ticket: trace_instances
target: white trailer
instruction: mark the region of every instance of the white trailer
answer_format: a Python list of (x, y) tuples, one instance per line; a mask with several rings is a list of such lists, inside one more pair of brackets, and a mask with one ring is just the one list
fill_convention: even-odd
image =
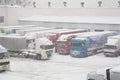
[(104, 45), (104, 54), (105, 56), (116, 57), (120, 55), (120, 35), (116, 35), (118, 36), (114, 36), (108, 37), (107, 43)]
[(16, 30), (27, 29), (32, 28), (37, 26), (34, 25), (16, 25), (12, 26), (0, 26), (0, 32), (7, 34), (16, 33)]
[(120, 80), (120, 66), (116, 66), (118, 67), (110, 68), (106, 68), (95, 71), (88, 73), (87, 78), (87, 80)]
[(10, 69), (10, 65), (9, 54), (7, 50), (8, 49), (6, 49), (0, 45), (0, 71), (5, 71)]
[(19, 36), (15, 35), (17, 36), (13, 35), (1, 35), (0, 38), (0, 44), (8, 50), (12, 52), (19, 52), (17, 53), (21, 52), (22, 49), (27, 49), (27, 45), (26, 38), (23, 36)]
[(16, 33), (21, 35), (22, 36), (23, 36), (28, 33), (33, 32), (40, 31), (44, 31), (53, 29), (55, 28), (51, 28), (39, 27), (34, 27), (32, 28), (20, 30), (17, 30)]

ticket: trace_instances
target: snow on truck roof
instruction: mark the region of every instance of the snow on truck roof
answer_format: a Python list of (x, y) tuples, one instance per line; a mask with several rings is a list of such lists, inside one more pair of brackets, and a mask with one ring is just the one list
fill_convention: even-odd
[(120, 39), (120, 35), (115, 35), (117, 36), (111, 36), (107, 38), (109, 38)]
[(49, 45), (53, 45), (53, 44), (49, 39), (44, 37), (45, 38), (40, 38), (36, 39), (36, 42), (40, 42), (41, 45), (47, 45), (45, 44)]
[(51, 33), (55, 32), (53, 33), (61, 31), (67, 31), (71, 29), (53, 29), (53, 30), (41, 31), (31, 32), (26, 34), (26, 36), (30, 34), (39, 34), (42, 33), (40, 34), (45, 33)]
[(67, 38), (71, 36), (76, 36), (81, 34), (83, 33), (74, 33), (70, 34), (64, 34), (59, 37), (57, 41), (66, 41)]
[(22, 18), (19, 18), (19, 21), (38, 21), (53, 22), (64, 22), (79, 23), (91, 23), (106, 24), (120, 24), (120, 16), (47, 16), (37, 15), (33, 15), (35, 16), (30, 16)]
[(15, 34), (17, 35), (11, 34), (13, 35), (0, 35), (0, 37), (12, 38), (24, 38), (26, 37), (22, 36)]
[(82, 33), (76, 37), (78, 38), (83, 37), (87, 37), (92, 36), (101, 35), (109, 33), (114, 33), (116, 31), (104, 31), (102, 32), (90, 32)]
[(9, 28), (17, 28), (30, 27), (37, 27), (34, 25), (16, 25), (12, 26), (0, 26), (0, 28), (4, 28), (2, 29)]
[(36, 30), (40, 30), (49, 29), (51, 28), (43, 27), (33, 27), (33, 28), (21, 30), (17, 30), (20, 31), (27, 31)]

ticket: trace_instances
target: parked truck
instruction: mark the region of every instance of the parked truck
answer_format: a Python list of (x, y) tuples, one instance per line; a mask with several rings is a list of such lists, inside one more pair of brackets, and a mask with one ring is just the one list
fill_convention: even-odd
[(42, 59), (50, 59), (50, 58), (53, 54), (54, 50), (54, 46), (52, 42), (48, 39), (44, 37), (45, 38), (39, 38), (34, 41), (36, 42), (32, 42), (34, 43), (30, 45), (34, 45), (34, 48), (32, 49), (28, 49), (23, 51), (22, 54), (23, 55), (25, 56), (23, 57), (27, 57), (27, 58), (32, 56), (33, 57), (39, 60)]
[[(79, 33), (75, 33), (69, 34), (65, 34), (59, 37), (56, 44), (57, 48), (56, 46), (57, 52), (57, 53), (61, 54), (65, 54), (65, 55), (70, 53), (70, 51), (71, 39), (76, 37), (78, 35), (82, 33), (83, 32)], [(87, 32), (87, 31), (86, 30), (86, 32)]]
[(104, 45), (104, 54), (105, 56), (116, 57), (120, 55), (120, 35), (115, 35), (117, 36), (112, 36), (108, 37), (107, 43)]
[(120, 80), (120, 66), (116, 66), (118, 67), (108, 68), (106, 68), (95, 71), (91, 71), (93, 72), (88, 73), (87, 78), (87, 80)]
[(110, 36), (116, 35), (119, 33), (112, 31), (106, 31), (102, 32), (89, 32), (83, 33), (79, 35), (75, 38), (72, 39), (71, 42), (70, 55), (73, 57), (85, 57), (91, 55), (96, 54), (103, 51), (104, 44), (107, 42), (107, 37)]
[(6, 49), (2, 46), (0, 44), (0, 71), (6, 71), (10, 69), (10, 63), (9, 54), (7, 50), (8, 49)]
[(60, 30), (62, 31), (56, 31), (50, 34), (47, 34), (47, 38), (51, 40), (55, 46), (55, 52), (57, 52), (57, 40), (60, 36), (68, 34), (72, 34), (86, 32), (90, 30), (87, 29), (70, 29), (66, 31)]
[[(0, 44), (3, 46), (11, 53), (10, 56), (19, 57), (24, 57), (28, 56), (28, 54), (34, 55), (35, 58), (38, 59), (38, 53), (41, 57), (41, 59), (47, 59), (51, 57), (52, 56), (52, 52), (54, 49), (52, 45), (54, 44), (48, 39), (46, 38), (39, 38), (41, 39), (37, 38), (39, 39), (36, 38), (34, 42), (28, 42), (31, 41), (30, 39), (34, 40), (33, 39), (32, 37), (28, 39), (28, 36), (27, 38), (24, 36), (13, 36), (5, 35), (7, 36), (3, 35), (5, 36), (0, 36)], [(42, 49), (40, 46), (46, 47), (51, 46), (49, 49)], [(30, 47), (32, 44), (32, 48)]]

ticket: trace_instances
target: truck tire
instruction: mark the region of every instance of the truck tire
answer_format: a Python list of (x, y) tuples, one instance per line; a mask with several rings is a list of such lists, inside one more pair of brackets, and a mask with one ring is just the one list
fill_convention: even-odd
[(37, 60), (41, 60), (41, 55), (39, 54), (37, 54), (36, 57)]
[(118, 57), (119, 56), (119, 52), (115, 52), (115, 57)]

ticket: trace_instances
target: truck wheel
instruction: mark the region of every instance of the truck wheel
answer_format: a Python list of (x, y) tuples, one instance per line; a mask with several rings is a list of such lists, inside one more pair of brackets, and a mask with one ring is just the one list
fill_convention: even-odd
[(36, 57), (37, 60), (41, 60), (41, 55), (39, 54), (37, 54)]
[(119, 53), (117, 52), (115, 52), (115, 57), (118, 57), (119, 55)]

